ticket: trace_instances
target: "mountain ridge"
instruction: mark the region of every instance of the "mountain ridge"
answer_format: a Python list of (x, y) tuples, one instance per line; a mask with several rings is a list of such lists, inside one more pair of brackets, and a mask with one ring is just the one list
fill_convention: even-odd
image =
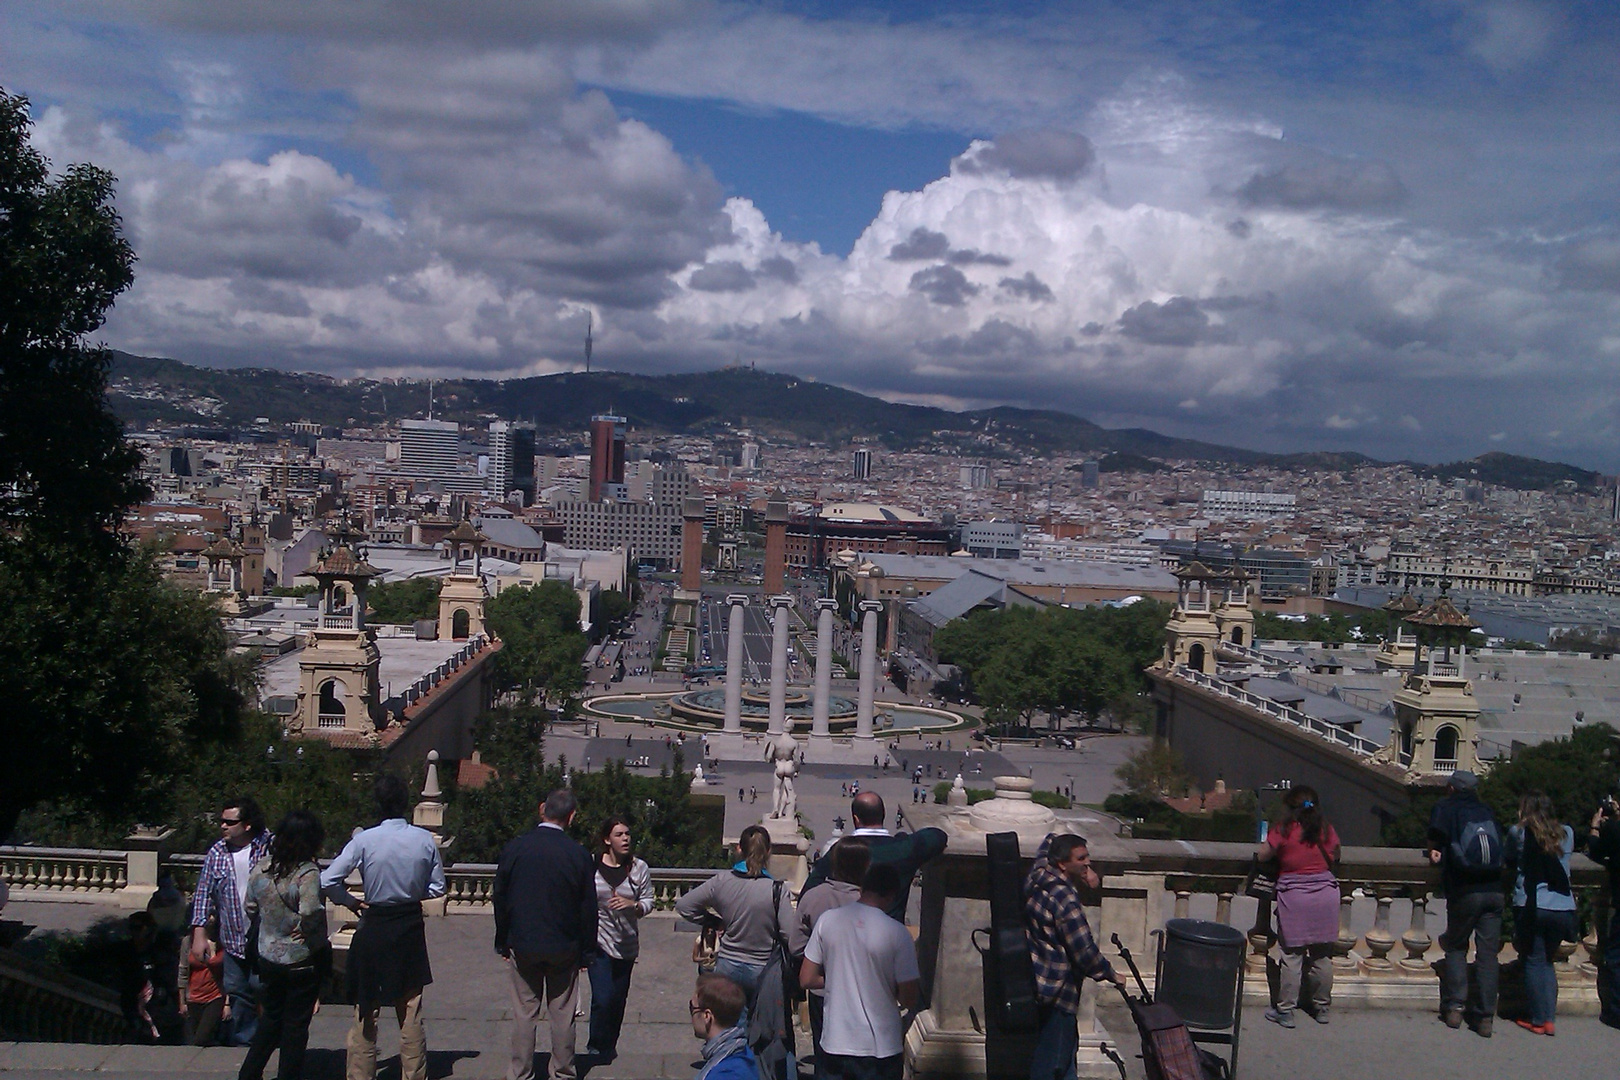
[[(937, 407), (890, 402), (815, 379), (737, 367), (657, 376), (614, 372), (574, 372), (506, 380), (464, 379), (432, 380), (434, 415), (472, 424), (490, 418), (534, 420), (542, 434), (581, 440), (591, 415), (612, 410), (642, 430), (735, 437), (735, 428), (752, 428), (773, 437), (827, 443), (874, 439), (895, 450), (931, 447), (984, 457), (1057, 452), (1111, 454), (1291, 468), (1337, 469), (1400, 464), (1442, 479), (1470, 477), (1501, 486), (1543, 488), (1568, 480), (1582, 487), (1598, 487), (1600, 474), (1565, 464), (1498, 453), (1443, 465), (1380, 461), (1355, 452), (1274, 453), (1179, 438), (1143, 428), (1108, 429), (1069, 412), (1002, 406), (957, 412)], [(430, 395), (428, 380), (336, 379), (327, 375), (262, 368), (217, 369), (114, 351), (108, 396), (110, 406), (128, 424), (161, 422), (202, 427), (239, 427), (308, 421), (336, 427), (366, 426), (426, 415)]]

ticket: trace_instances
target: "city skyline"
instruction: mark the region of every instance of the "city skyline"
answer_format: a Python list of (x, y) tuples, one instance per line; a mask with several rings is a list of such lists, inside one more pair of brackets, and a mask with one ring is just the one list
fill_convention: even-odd
[(594, 320), (597, 366), (653, 373), (749, 362), (891, 398), (960, 408), (1002, 403), (1061, 408), (1100, 423), (1267, 450), (1352, 449), (1386, 459), (1453, 460), (1496, 449), (1616, 471), (1620, 265), (1615, 227), (1614, 19), (1582, 7), (1494, 1), (1290, 16), (1244, 5), (1188, 8), (882, 6), (852, 17), (838, 7), (653, 4), (500, 6), (446, 16), (426, 5), (400, 17), (371, 4), (312, 14), (235, 5), (12, 5), (5, 16), (4, 84), (34, 100), (37, 142), (59, 167), (87, 159), (120, 175), (119, 206), (141, 262), (102, 337), (121, 349), (218, 365), (249, 363), (338, 374), (506, 376), (582, 368), (586, 318)]

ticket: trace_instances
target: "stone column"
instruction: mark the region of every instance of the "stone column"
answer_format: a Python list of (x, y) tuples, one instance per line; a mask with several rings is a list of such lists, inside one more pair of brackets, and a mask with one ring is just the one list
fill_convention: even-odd
[(745, 621), (744, 611), (749, 599), (746, 594), (731, 594), (726, 597), (729, 613), (725, 694), (724, 733), (741, 733), (741, 709), (744, 625)]
[(785, 731), (785, 699), (786, 695), (789, 612), (793, 606), (793, 598), (787, 594), (770, 597), (769, 603), (772, 610), (772, 653), (769, 695), (769, 709), (768, 732), (773, 735)]
[(817, 613), (817, 647), (813, 707), (812, 736), (827, 736), (829, 732), (830, 690), (832, 659), (832, 635), (833, 613), (838, 604), (834, 599), (824, 598), (814, 602)]
[(863, 614), (860, 657), (859, 662), (859, 684), (856, 731), (855, 738), (868, 739), (873, 738), (873, 727), (876, 681), (877, 629), (877, 614), (882, 608), (881, 602), (874, 600), (862, 600), (859, 604), (859, 609)]

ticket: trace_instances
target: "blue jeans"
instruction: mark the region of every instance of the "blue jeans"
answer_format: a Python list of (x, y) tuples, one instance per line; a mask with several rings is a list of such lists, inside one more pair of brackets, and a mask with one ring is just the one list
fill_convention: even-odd
[(1516, 946), (1522, 959), (1531, 1021), (1540, 1025), (1555, 1020), (1557, 997), (1556, 973), (1553, 965), (1559, 945), (1576, 937), (1575, 911), (1538, 911), (1533, 920), (1524, 907), (1515, 908), (1515, 930)]
[(738, 1023), (746, 1029), (747, 1019), (756, 1002), (760, 978), (764, 970), (764, 964), (751, 965), (725, 958), (717, 958), (713, 974), (721, 975), (738, 984), (745, 991), (745, 1007)]
[[(1499, 955), (1504, 897), (1500, 891), (1461, 893), (1446, 903), (1447, 928), (1440, 936), (1439, 942), (1444, 952), (1441, 975), (1441, 1010), (1462, 1010), (1471, 1019), (1493, 1017), (1498, 1009)], [(1475, 969), (1478, 993), (1472, 1000), (1469, 991), (1467, 952), (1471, 936), (1476, 950)]]
[(1056, 1008), (1040, 1006), (1041, 1025), (1031, 1059), (1030, 1080), (1076, 1080), (1076, 1059), (1078, 1048), (1077, 1015)]
[(591, 992), (591, 1005), (589, 1023), (588, 1052), (610, 1057), (614, 1055), (622, 1026), (635, 959), (617, 959), (600, 952), (592, 961), (588, 969)]
[(260, 995), (260, 978), (248, 969), (245, 962), (226, 952), (223, 967), (221, 988), (228, 1000), (232, 1015), (230, 1021), (224, 1025), (223, 1041), (226, 1045), (245, 1046), (251, 1044), (258, 1025), (257, 1007)]
[(1601, 1006), (1600, 1017), (1605, 1024), (1620, 1027), (1620, 890), (1614, 890), (1617, 894), (1614, 900), (1616, 907), (1612, 914), (1602, 949), (1598, 983)]

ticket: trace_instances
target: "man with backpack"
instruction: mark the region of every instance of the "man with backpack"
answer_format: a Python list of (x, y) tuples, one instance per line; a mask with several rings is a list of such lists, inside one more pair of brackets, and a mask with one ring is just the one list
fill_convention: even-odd
[[(1459, 770), (1449, 776), (1447, 796), (1434, 806), (1428, 828), (1430, 862), (1441, 865), (1448, 927), (1439, 940), (1444, 953), (1441, 976), (1441, 1019), (1454, 1030), (1466, 1021), (1480, 1037), (1490, 1038), (1498, 995), (1498, 960), (1504, 904), (1502, 834), (1493, 814), (1477, 797), (1478, 779), (1471, 771)], [(1475, 945), (1478, 998), (1469, 1004), (1467, 954), (1471, 936)]]

